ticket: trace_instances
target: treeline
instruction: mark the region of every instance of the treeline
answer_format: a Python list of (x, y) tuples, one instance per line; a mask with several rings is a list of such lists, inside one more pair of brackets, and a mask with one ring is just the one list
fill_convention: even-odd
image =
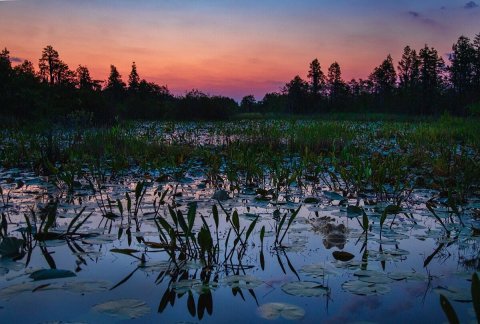
[(134, 61), (126, 84), (114, 64), (110, 66), (110, 74), (106, 81), (94, 80), (86, 66), (81, 65), (74, 71), (59, 57), (59, 53), (51, 46), (45, 46), (38, 64), (38, 71), (35, 70), (33, 63), (27, 60), (13, 67), (9, 51), (5, 49), (0, 52), (0, 119), (13, 118), (18, 120), (47, 119), (59, 121), (77, 120), (90, 121), (97, 123), (108, 123), (118, 119), (164, 119), (187, 120), (204, 119), (208, 120), (227, 119), (238, 111), (238, 104), (231, 98), (220, 96), (209, 96), (197, 90), (193, 90), (180, 97), (173, 96), (168, 88), (140, 78)]
[(418, 51), (406, 45), (396, 68), (390, 55), (365, 79), (343, 80), (340, 66), (337, 62), (331, 63), (325, 75), (318, 60), (314, 59), (310, 64), (306, 81), (297, 75), (278, 92), (267, 93), (260, 102), (251, 95), (245, 96), (239, 105), (231, 98), (220, 96), (209, 96), (195, 89), (182, 96), (173, 96), (167, 87), (141, 79), (134, 61), (126, 84), (114, 64), (110, 66), (110, 75), (106, 81), (93, 80), (87, 66), (79, 65), (75, 71), (60, 59), (59, 53), (50, 46), (44, 48), (38, 63), (38, 71), (29, 60), (13, 66), (9, 51), (5, 48), (0, 54), (0, 114), (3, 119), (10, 118), (23, 120), (40, 119), (66, 120), (83, 118), (100, 123), (110, 122), (117, 119), (227, 119), (240, 112), (303, 114), (338, 112), (366, 112), (423, 115), (441, 114), (446, 111), (454, 115), (480, 114), (480, 33), (472, 40), (462, 35), (453, 46), (447, 64), (434, 48), (426, 45)]
[(423, 115), (433, 115), (447, 112), (457, 115), (480, 114), (480, 33), (472, 40), (462, 35), (453, 46), (448, 58), (450, 65), (446, 64), (435, 48), (426, 45), (417, 52), (409, 46), (405, 47), (402, 56), (395, 69), (393, 60), (390, 55), (365, 79), (353, 79), (348, 82), (343, 80), (340, 65), (336, 62), (332, 63), (325, 75), (318, 60), (314, 59), (310, 64), (306, 81), (297, 75), (280, 92), (266, 94), (262, 101), (256, 102), (253, 96), (245, 96), (240, 104), (243, 111), (299, 113), (303, 114), (337, 112), (366, 112)]

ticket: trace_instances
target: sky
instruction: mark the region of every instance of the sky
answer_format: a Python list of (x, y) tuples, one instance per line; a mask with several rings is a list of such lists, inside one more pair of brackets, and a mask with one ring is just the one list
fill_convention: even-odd
[(238, 100), (251, 93), (261, 100), (266, 92), (278, 91), (297, 74), (306, 79), (309, 63), (317, 57), (325, 73), (332, 62), (337, 61), (341, 66), (344, 79), (365, 78), (390, 54), (397, 63), (406, 44), (418, 50), (426, 44), (435, 48), (445, 56), (461, 34), (471, 38), (480, 32), (480, 1), (452, 0), (255, 0), (0, 0), (0, 48), (7, 47), (14, 61), (28, 59), (36, 65), (45, 45), (52, 45), (59, 53), (61, 59), (74, 69), (80, 64), (86, 65), (96, 79), (105, 80), (108, 76), (111, 63), (117, 67), (125, 82), (134, 60), (141, 78), (167, 86), (172, 93), (179, 95), (195, 88), (211, 95), (225, 95)]

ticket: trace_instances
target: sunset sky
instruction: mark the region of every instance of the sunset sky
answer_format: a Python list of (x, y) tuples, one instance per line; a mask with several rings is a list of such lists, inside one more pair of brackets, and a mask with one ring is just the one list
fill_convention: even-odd
[(471, 37), (480, 32), (480, 2), (448, 0), (340, 0), (336, 1), (318, 0), (241, 0), (137, 0), (28, 0), (0, 1), (0, 47), (7, 47), (15, 61), (29, 58), (36, 66), (43, 47), (50, 44), (59, 52), (61, 59), (74, 69), (80, 64), (86, 65), (95, 78), (104, 80), (108, 76), (110, 64), (115, 64), (126, 81), (132, 61), (136, 62), (141, 77), (165, 85), (175, 94), (182, 94), (194, 87), (213, 95), (220, 94), (239, 99), (246, 94), (254, 94), (258, 100), (267, 92), (277, 91), (297, 74), (306, 78), (309, 61), (318, 57), (324, 73), (334, 60), (341, 64), (344, 79), (365, 78), (390, 52), (397, 63), (404, 46), (408, 44), (417, 49), (426, 43), (438, 49), (439, 53), (446, 54), (461, 34)]

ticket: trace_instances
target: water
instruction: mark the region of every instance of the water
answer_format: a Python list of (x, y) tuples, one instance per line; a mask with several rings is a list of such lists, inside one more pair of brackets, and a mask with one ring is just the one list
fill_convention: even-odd
[[(70, 191), (66, 183), (54, 177), (43, 177), (21, 169), (1, 169), (0, 174), (1, 197), (0, 207), (8, 226), (0, 250), (8, 251), (7, 242), (23, 239), (17, 246), (19, 252), (2, 257), (0, 261), (0, 315), (3, 322), (121, 322), (125, 321), (173, 323), (196, 322), (278, 322), (297, 321), (305, 323), (372, 322), (446, 322), (439, 300), (440, 292), (447, 297), (462, 322), (475, 321), (470, 292), (472, 274), (478, 269), (479, 240), (476, 230), (480, 225), (477, 220), (480, 199), (472, 194), (455, 214), (437, 190), (417, 189), (410, 193), (386, 187), (385, 192), (397, 192), (403, 199), (400, 212), (389, 214), (381, 227), (382, 213), (393, 199), (377, 199), (377, 194), (370, 189), (358, 197), (343, 198), (343, 192), (333, 193), (324, 180), (330, 181), (331, 172), (319, 180), (309, 180), (304, 175), (275, 191), (275, 177), (268, 173), (253, 186), (242, 174), (237, 180), (239, 187), (233, 191), (227, 190), (228, 199), (219, 202), (212, 198), (216, 191), (235, 187), (227, 179), (225, 165), (221, 165), (217, 180), (212, 181), (201, 162), (192, 161), (180, 176), (162, 177), (164, 173), (175, 175), (175, 169), (141, 170), (134, 168), (121, 174), (110, 174), (107, 169), (103, 176), (85, 168)], [(199, 248), (181, 250), (182, 230), (178, 224), (177, 248), (172, 250), (163, 240), (170, 242), (170, 235), (158, 221), (160, 217), (175, 228), (168, 205), (186, 216), (194, 204), (197, 208), (192, 230), (197, 241), (205, 220), (215, 243), (218, 232), (219, 249), (208, 263), (199, 256)], [(221, 133), (212, 136), (212, 131), (191, 130), (187, 127), (183, 132), (170, 132), (171, 141), (195, 140), (194, 145), (224, 145), (227, 140)], [(46, 240), (39, 239), (39, 232), (48, 222), (48, 209), (56, 206), (49, 233), (65, 233), (73, 219), (83, 209), (71, 230), (89, 215), (74, 234)], [(251, 222), (258, 220), (245, 245), (235, 244), (234, 212), (239, 215), (239, 229), (243, 241)], [(299, 209), (281, 244), (276, 243), (276, 230), (283, 216), (287, 215), (278, 238), (282, 237), (289, 219)], [(346, 251), (354, 257), (348, 261), (335, 260), (334, 251)], [(218, 207), (220, 220), (217, 231), (212, 211), (214, 205)], [(47, 269), (47, 280), (34, 280), (41, 269)], [(363, 229), (363, 210), (368, 217), (368, 230)], [(65, 278), (49, 269), (65, 270)], [(266, 229), (263, 245), (260, 238), (262, 226)], [(136, 194), (138, 183), (144, 183), (143, 190)], [(294, 157), (285, 164), (299, 164)], [(348, 208), (358, 204), (362, 209)]]

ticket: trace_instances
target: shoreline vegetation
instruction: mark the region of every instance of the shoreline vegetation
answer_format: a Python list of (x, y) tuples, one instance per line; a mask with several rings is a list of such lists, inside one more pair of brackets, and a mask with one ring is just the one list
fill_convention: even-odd
[(266, 177), (282, 174), (284, 181), (298, 181), (327, 177), (333, 189), (343, 188), (353, 194), (370, 190), (381, 193), (389, 188), (404, 192), (414, 188), (429, 188), (453, 195), (460, 201), (472, 194), (478, 194), (480, 186), (480, 131), (477, 120), (444, 115), (440, 119), (413, 122), (397, 121), (301, 120), (245, 120), (240, 122), (120, 122), (113, 126), (88, 128), (79, 123), (75, 126), (52, 127), (40, 126), (27, 129), (5, 128), (1, 133), (0, 163), (5, 168), (16, 168), (32, 170), (37, 174), (63, 179), (72, 186), (86, 174), (101, 170), (114, 176), (124, 174), (142, 177), (174, 179), (178, 181), (188, 176), (193, 167), (200, 167), (205, 170), (210, 183), (217, 183), (217, 179), (224, 179), (234, 187), (239, 181), (245, 185), (251, 182), (257, 183)]
[(223, 96), (212, 96), (194, 88), (183, 96), (173, 96), (166, 85), (161, 85), (141, 79), (134, 61), (127, 82), (123, 81), (122, 76), (114, 65), (110, 65), (110, 74), (105, 81), (92, 79), (87, 66), (81, 65), (72, 70), (51, 45), (43, 49), (36, 69), (33, 63), (27, 60), (21, 63), (14, 63), (7, 48), (0, 52), (0, 113), (3, 122), (44, 120), (61, 123), (81, 117), (84, 122), (97, 125), (112, 124), (119, 120), (205, 120), (260, 119), (310, 116), (329, 119), (358, 116), (363, 120), (390, 118), (410, 119), (404, 116), (439, 116), (445, 113), (457, 116), (479, 117), (480, 113), (480, 33), (471, 40), (461, 35), (453, 46), (446, 63), (436, 49), (427, 45), (417, 51), (409, 46), (405, 47), (401, 59), (395, 63), (390, 55), (365, 79), (343, 80), (340, 64), (333, 62), (324, 73), (318, 59), (313, 59), (308, 67), (306, 80), (297, 75), (277, 92), (268, 93), (259, 101), (252, 95), (246, 95), (238, 104), (234, 99)]

